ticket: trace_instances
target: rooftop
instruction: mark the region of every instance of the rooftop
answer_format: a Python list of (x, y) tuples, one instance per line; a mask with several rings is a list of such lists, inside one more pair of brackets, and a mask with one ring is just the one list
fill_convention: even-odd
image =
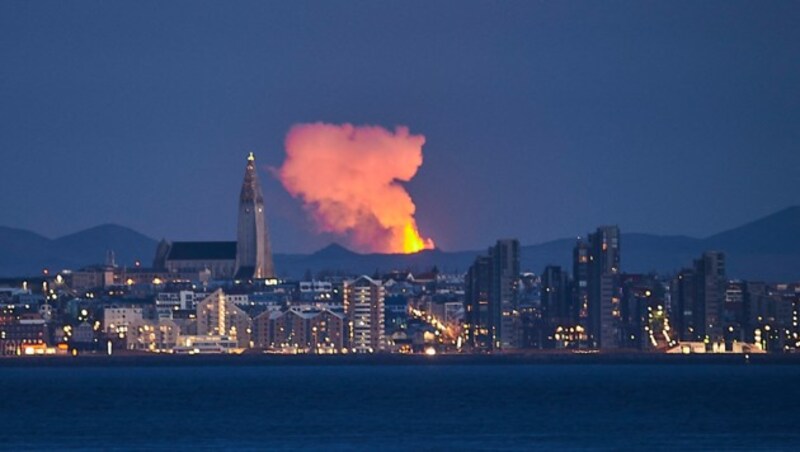
[(236, 260), (236, 255), (237, 243), (234, 241), (217, 241), (213, 242), (173, 242), (167, 258), (169, 260)]

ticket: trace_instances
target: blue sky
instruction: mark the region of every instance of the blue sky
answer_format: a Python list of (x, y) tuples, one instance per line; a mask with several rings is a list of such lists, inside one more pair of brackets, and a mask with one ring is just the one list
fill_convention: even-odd
[(231, 239), (235, 233), (236, 202), (248, 150), (257, 153), (274, 246), (277, 251), (313, 251), (332, 239), (315, 233), (302, 208), (267, 170), (283, 163), (283, 138), (293, 123), (318, 121), (407, 127), (426, 137), (423, 166), (407, 187), (416, 202), (419, 229), (444, 249), (481, 249), (499, 237), (514, 236), (529, 244), (583, 233), (602, 223), (617, 223), (626, 231), (704, 236), (800, 202), (800, 2), (534, 2), (414, 2), (38, 2), (0, 1), (0, 224), (56, 236), (106, 222), (126, 225), (158, 239)]

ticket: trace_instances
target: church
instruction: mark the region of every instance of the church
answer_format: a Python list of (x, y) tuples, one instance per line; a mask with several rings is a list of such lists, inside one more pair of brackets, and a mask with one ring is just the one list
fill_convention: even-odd
[(253, 152), (248, 157), (239, 201), (237, 238), (235, 242), (222, 241), (206, 242), (171, 242), (163, 239), (159, 244), (154, 261), (154, 268), (174, 273), (204, 273), (215, 280), (230, 279), (246, 280), (271, 278), (275, 276), (268, 231), (265, 215), (263, 195), (257, 174)]

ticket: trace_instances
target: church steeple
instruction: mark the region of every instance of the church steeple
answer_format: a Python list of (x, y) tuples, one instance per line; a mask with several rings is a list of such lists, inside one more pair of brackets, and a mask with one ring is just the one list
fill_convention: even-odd
[(240, 195), (240, 203), (246, 201), (255, 201), (263, 204), (263, 197), (257, 175), (257, 170), (255, 164), (255, 159), (254, 154), (250, 151), (247, 161), (243, 183)]
[(274, 277), (274, 272), (267, 224), (266, 222), (263, 196), (257, 174), (254, 155), (251, 151), (248, 157), (240, 196), (238, 217), (237, 240), (236, 278), (241, 279), (257, 278), (255, 279)]

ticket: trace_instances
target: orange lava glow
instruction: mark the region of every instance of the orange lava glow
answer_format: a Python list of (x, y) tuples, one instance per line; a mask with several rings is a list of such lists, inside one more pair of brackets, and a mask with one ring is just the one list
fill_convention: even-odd
[(404, 227), (403, 248), (403, 253), (408, 254), (418, 252), (425, 249), (434, 249), (435, 245), (432, 239), (423, 239), (420, 235), (415, 224), (413, 223), (409, 223)]
[(408, 128), (400, 126), (391, 131), (379, 126), (361, 126), (315, 123), (294, 125), (285, 140), (286, 160), (274, 173), (292, 196), (301, 200), (319, 232), (337, 235), (351, 248), (359, 252), (400, 253), (412, 253), (434, 248), (433, 240), (420, 235), (415, 218), (416, 206), (403, 184), (413, 178), (422, 163), (422, 147), (425, 141), (425, 136), (411, 134)]

